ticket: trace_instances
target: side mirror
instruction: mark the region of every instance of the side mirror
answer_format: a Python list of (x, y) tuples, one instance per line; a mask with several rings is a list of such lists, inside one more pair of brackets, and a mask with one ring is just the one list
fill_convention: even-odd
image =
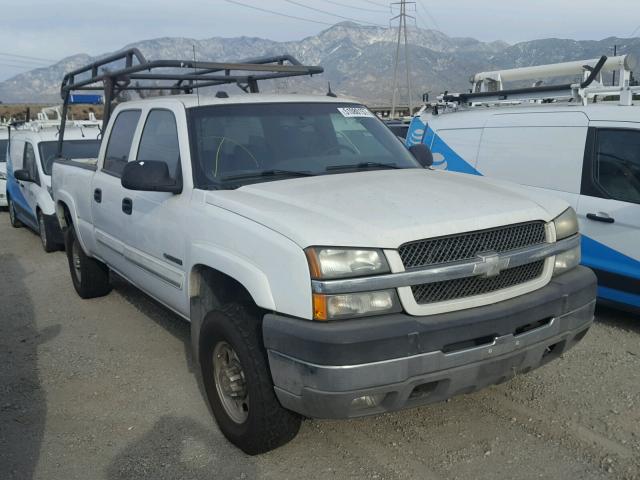
[(146, 191), (167, 192), (176, 194), (182, 192), (182, 182), (174, 180), (170, 176), (168, 166), (165, 162), (159, 161), (148, 161), (136, 161), (127, 163), (122, 171), (121, 183), (124, 188), (132, 190)]
[(24, 169), (14, 170), (14, 176), (17, 180), (27, 182), (34, 182), (34, 180), (30, 174), (28, 170)]
[(423, 168), (430, 168), (433, 164), (433, 156), (431, 151), (426, 145), (419, 143), (421, 144), (416, 144), (409, 147), (409, 151)]

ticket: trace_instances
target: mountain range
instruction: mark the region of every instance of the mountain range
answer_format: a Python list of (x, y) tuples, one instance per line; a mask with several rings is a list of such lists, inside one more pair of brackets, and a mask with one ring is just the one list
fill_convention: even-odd
[[(289, 53), (305, 64), (318, 64), (324, 66), (325, 74), (309, 79), (294, 79), (274, 81), (266, 90), (325, 93), (329, 81), (333, 91), (341, 95), (358, 98), (371, 104), (390, 104), (397, 30), (342, 22), (317, 34), (298, 41), (282, 42), (250, 37), (195, 39), (178, 37), (143, 40), (122, 48), (136, 47), (149, 59), (191, 59), (195, 48), (198, 60), (230, 61), (253, 57)], [(415, 102), (424, 92), (465, 91), (469, 88), (469, 77), (476, 72), (592, 58), (611, 53), (611, 46), (618, 45), (618, 52), (632, 53), (640, 57), (640, 38), (625, 39), (612, 37), (601, 40), (585, 41), (551, 38), (522, 42), (511, 45), (503, 41), (483, 42), (472, 38), (450, 37), (439, 31), (414, 28), (409, 32), (412, 93)], [(0, 83), (0, 101), (7, 103), (60, 102), (59, 89), (64, 73), (102, 57), (80, 53), (61, 60), (54, 65), (25, 72)], [(399, 78), (404, 79), (402, 63)], [(406, 102), (406, 92), (403, 92), (401, 101)]]

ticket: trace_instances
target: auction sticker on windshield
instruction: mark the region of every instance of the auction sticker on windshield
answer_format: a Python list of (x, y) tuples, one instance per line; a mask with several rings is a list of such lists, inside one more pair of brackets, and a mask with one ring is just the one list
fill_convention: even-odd
[(366, 108), (362, 107), (340, 107), (336, 109), (344, 116), (348, 118), (359, 117), (374, 117), (374, 114)]

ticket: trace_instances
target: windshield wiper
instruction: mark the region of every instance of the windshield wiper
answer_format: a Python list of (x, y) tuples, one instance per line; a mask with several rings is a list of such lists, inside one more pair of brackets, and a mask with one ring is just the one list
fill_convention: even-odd
[(295, 171), (275, 169), (272, 169), (259, 172), (255, 172), (231, 176), (223, 177), (222, 180), (239, 180), (241, 179), (252, 178), (274, 176), (284, 176), (301, 177), (314, 176), (315, 174), (311, 172), (307, 171)]
[(328, 166), (325, 171), (343, 170), (354, 169), (381, 168), (398, 169), (403, 168), (398, 166), (394, 163), (367, 162), (362, 162), (355, 164), (351, 164)]

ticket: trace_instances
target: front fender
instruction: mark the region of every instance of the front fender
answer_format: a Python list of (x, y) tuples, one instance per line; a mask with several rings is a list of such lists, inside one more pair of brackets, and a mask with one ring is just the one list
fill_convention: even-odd
[(197, 265), (204, 265), (209, 266), (220, 272), (225, 274), (239, 282), (245, 287), (252, 297), (257, 306), (269, 310), (276, 310), (276, 305), (273, 296), (268, 278), (263, 271), (247, 259), (243, 258), (234, 252), (228, 251), (219, 246), (203, 243), (195, 243), (192, 247), (192, 253), (191, 258), (192, 264), (190, 271)]

